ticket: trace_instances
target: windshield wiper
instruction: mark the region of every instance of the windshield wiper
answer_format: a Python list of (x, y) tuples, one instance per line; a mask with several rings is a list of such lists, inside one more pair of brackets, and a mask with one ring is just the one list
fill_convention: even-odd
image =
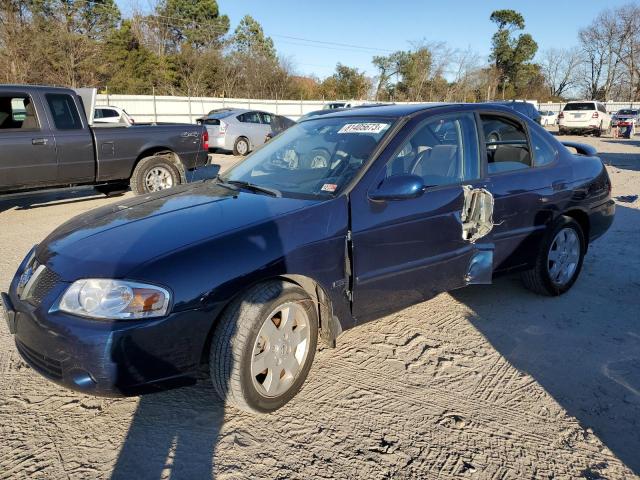
[(282, 194), (279, 190), (258, 185), (249, 182), (237, 180), (222, 180), (222, 183), (224, 183), (236, 186), (250, 190), (258, 192), (265, 193), (274, 197), (282, 197)]

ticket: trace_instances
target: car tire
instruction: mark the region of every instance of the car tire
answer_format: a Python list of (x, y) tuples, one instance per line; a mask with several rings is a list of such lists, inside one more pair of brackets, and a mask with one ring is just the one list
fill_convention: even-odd
[(521, 277), (525, 287), (538, 294), (549, 296), (558, 296), (568, 291), (573, 285), (579, 276), (583, 263), (587, 243), (581, 226), (571, 217), (561, 216), (545, 234), (533, 268), (523, 272)]
[(594, 133), (596, 137), (601, 137), (603, 132), (602, 127), (602, 123), (601, 123), (597, 130)]
[(166, 157), (161, 155), (157, 155), (144, 158), (136, 165), (130, 180), (130, 184), (132, 191), (136, 194), (146, 194), (171, 188), (181, 183), (181, 177), (179, 172), (174, 163)]
[(237, 156), (246, 156), (250, 151), (250, 145), (248, 139), (244, 137), (239, 137), (234, 144), (233, 150), (233, 154)]
[(318, 319), (314, 303), (301, 287), (284, 281), (272, 281), (254, 286), (231, 304), (219, 320), (214, 331), (209, 358), (210, 373), (215, 390), (225, 402), (245, 411), (253, 413), (268, 413), (279, 409), (292, 399), (301, 388), (312, 365), (317, 344), (318, 330)]

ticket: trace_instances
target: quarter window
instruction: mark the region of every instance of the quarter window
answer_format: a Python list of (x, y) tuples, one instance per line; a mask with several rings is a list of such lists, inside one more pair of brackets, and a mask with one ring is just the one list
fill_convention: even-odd
[(411, 174), (420, 176), (427, 187), (460, 183), (465, 180), (472, 180), (479, 177), (479, 159), (476, 126), (473, 114), (460, 114), (431, 118), (425, 121), (386, 165), (386, 178), (396, 175)]
[(531, 167), (531, 156), (526, 134), (522, 125), (514, 121), (501, 117), (486, 115), (481, 116), (487, 154), (488, 173), (491, 174), (523, 169)]
[(530, 131), (532, 144), (533, 148), (534, 166), (543, 166), (554, 162), (559, 152), (549, 142), (538, 129), (531, 128)]
[(67, 130), (82, 129), (82, 124), (75, 104), (72, 97), (66, 94), (46, 94), (46, 98), (56, 129), (61, 130)]

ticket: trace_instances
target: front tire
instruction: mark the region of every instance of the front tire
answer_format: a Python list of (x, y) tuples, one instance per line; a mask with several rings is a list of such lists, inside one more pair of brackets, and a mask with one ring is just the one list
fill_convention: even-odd
[(149, 157), (143, 158), (137, 165), (133, 172), (130, 182), (131, 188), (135, 194), (144, 194), (151, 193), (171, 188), (181, 183), (180, 173), (174, 164), (166, 156), (157, 155)]
[(586, 240), (581, 226), (571, 217), (563, 216), (558, 219), (554, 225), (545, 235), (533, 268), (522, 273), (522, 280), (526, 288), (538, 294), (550, 296), (558, 296), (568, 291), (573, 285), (579, 276), (583, 263), (586, 246)]
[(316, 349), (318, 333), (318, 319), (314, 304), (305, 291), (298, 286), (284, 281), (272, 281), (253, 287), (232, 304), (219, 320), (214, 332), (209, 360), (212, 382), (218, 394), (230, 404), (240, 409), (253, 413), (270, 413), (282, 407), (295, 396), (302, 386), (311, 367)]

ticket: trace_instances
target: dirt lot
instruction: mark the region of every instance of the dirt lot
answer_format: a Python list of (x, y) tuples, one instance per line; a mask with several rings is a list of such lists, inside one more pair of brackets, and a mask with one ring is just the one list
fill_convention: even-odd
[[(500, 278), (493, 286), (472, 287), (446, 295), (344, 333), (335, 350), (320, 350), (303, 391), (287, 406), (273, 415), (256, 417), (223, 407), (207, 380), (193, 387), (137, 398), (112, 400), (83, 396), (45, 381), (20, 360), (5, 324), (0, 322), (0, 478), (113, 478), (117, 479), (296, 478), (634, 478), (640, 471), (640, 201), (619, 201), (615, 225), (589, 251), (580, 280), (568, 294), (560, 298), (541, 298), (522, 289), (517, 278)], [(106, 199), (83, 188), (70, 192), (17, 196), (0, 200), (0, 289), (6, 289), (16, 268), (30, 247), (63, 221), (79, 213), (118, 199)], [(640, 141), (576, 138), (596, 146), (609, 166), (616, 196), (640, 194)], [(229, 164), (230, 156), (218, 157)]]

